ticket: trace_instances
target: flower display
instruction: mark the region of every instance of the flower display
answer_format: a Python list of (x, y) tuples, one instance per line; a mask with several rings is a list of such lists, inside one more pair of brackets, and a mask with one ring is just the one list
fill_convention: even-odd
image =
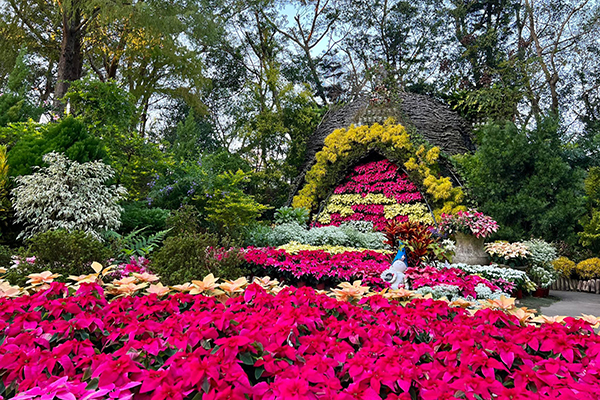
[(474, 209), (470, 209), (466, 211), (459, 211), (455, 214), (442, 214), (442, 218), (440, 222), (440, 229), (449, 234), (453, 234), (457, 232), (471, 234), (479, 238), (489, 236), (498, 230), (498, 223), (490, 217)]
[(64, 283), (51, 283), (49, 289), (31, 295), (0, 299), (0, 376), (3, 399), (116, 399), (181, 400), (189, 398), (230, 399), (412, 399), (488, 398), (539, 399), (595, 399), (600, 385), (599, 361), (600, 337), (592, 331), (600, 319), (590, 316), (578, 319), (569, 317), (533, 318), (529, 311), (515, 308), (514, 302), (503, 297), (486, 302), (489, 308), (476, 311), (464, 309), (465, 301), (450, 303), (423, 298), (399, 302), (396, 297), (409, 295), (402, 291), (370, 295), (361, 282), (341, 284), (331, 297), (309, 288), (279, 288), (275, 282), (263, 278), (248, 286), (246, 282), (228, 282), (233, 297), (222, 298), (182, 293), (168, 296), (150, 295), (109, 299), (99, 284), (87, 283), (71, 294)]
[(454, 268), (459, 269), (469, 274), (478, 275), (485, 278), (505, 292), (509, 293), (516, 288), (528, 290), (534, 290), (536, 286), (530, 279), (526, 273), (526, 272), (510, 268), (502, 268), (495, 264), (487, 265), (447, 264), (449, 265), (438, 264), (442, 268)]
[(430, 265), (421, 265), (423, 266), (409, 268), (406, 272), (406, 277), (409, 284), (412, 289), (419, 289), (423, 287), (434, 288), (440, 285), (449, 285), (457, 289), (452, 291), (457, 297), (474, 299), (491, 298), (493, 293), (496, 292), (498, 297), (504, 293), (499, 287), (483, 277), (476, 275), (471, 275), (464, 271), (458, 268), (443, 268), (439, 269)]
[(494, 257), (495, 256), (502, 258), (506, 260), (513, 259), (524, 259), (531, 254), (525, 244), (518, 242), (510, 243), (506, 241), (496, 241), (494, 242), (485, 244), (485, 249), (487, 253)]
[(336, 187), (325, 208), (317, 217), (316, 222), (321, 225), (339, 225), (346, 221), (368, 221), (373, 223), (376, 229), (382, 230), (389, 220), (395, 220), (400, 222), (411, 221), (424, 223), (429, 225), (433, 224), (433, 217), (424, 202), (423, 197), (415, 184), (411, 182), (406, 174), (394, 164), (387, 160), (381, 160), (364, 163), (357, 166), (350, 172), (343, 183)]
[(250, 248), (245, 249), (244, 256), (246, 261), (266, 269), (269, 274), (287, 274), (296, 279), (305, 279), (309, 278), (319, 281), (343, 281), (360, 279), (367, 284), (378, 286), (383, 286), (383, 282), (380, 277), (381, 273), (390, 266), (390, 256), (388, 252), (380, 252), (371, 250), (355, 251), (347, 251), (340, 253), (330, 253), (324, 250), (299, 250), (288, 253), (285, 249), (261, 248)]

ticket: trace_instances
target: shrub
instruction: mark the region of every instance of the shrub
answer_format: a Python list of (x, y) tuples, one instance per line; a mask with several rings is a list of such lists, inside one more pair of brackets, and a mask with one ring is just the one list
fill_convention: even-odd
[(195, 207), (190, 205), (184, 205), (177, 210), (170, 213), (166, 220), (166, 224), (169, 229), (171, 229), (171, 235), (175, 236), (179, 235), (200, 233), (201, 229), (199, 219), (200, 215)]
[(533, 239), (528, 241), (523, 242), (529, 252), (528, 261), (530, 265), (529, 269), (529, 273), (532, 279), (541, 287), (545, 288), (550, 286), (557, 279), (557, 275), (552, 263), (557, 257), (557, 252), (555, 247), (551, 244), (539, 239)]
[(364, 233), (372, 233), (374, 230), (374, 225), (372, 222), (366, 221), (346, 221), (339, 225), (340, 228), (348, 228)]
[(34, 166), (41, 166), (45, 160), (43, 160), (44, 155), (53, 152), (64, 153), (69, 159), (82, 163), (107, 159), (108, 157), (102, 141), (89, 133), (84, 123), (72, 117), (68, 117), (55, 124), (41, 125), (30, 123), (17, 124), (11, 127), (20, 138), (10, 150), (8, 156), (11, 176), (26, 175), (32, 173)]
[(575, 272), (576, 268), (576, 264), (572, 261), (565, 257), (560, 257), (552, 262), (553, 267), (558, 273), (567, 278), (571, 277), (571, 275)]
[(205, 276), (212, 273), (216, 277), (224, 279), (236, 279), (246, 275), (247, 271), (242, 268), (243, 262), (243, 256), (240, 250), (232, 247), (227, 239), (220, 240), (217, 236), (206, 233), (196, 233), (167, 238), (161, 249), (154, 253), (152, 260), (152, 271), (161, 277), (161, 281), (169, 285), (179, 284), (193, 280), (200, 280)]
[(305, 208), (281, 207), (275, 212), (274, 216), (276, 224), (290, 223), (295, 222), (302, 226), (306, 226), (309, 220), (309, 211)]
[(17, 177), (16, 181), (18, 185), (12, 192), (14, 198), (13, 205), (18, 222), (25, 222), (25, 227), (18, 237), (29, 238), (39, 233), (57, 229), (64, 229), (69, 231), (82, 230), (99, 239), (101, 231), (119, 228), (121, 208), (117, 203), (127, 193), (122, 186), (107, 186), (106, 184), (114, 175), (113, 168), (98, 161), (81, 164), (70, 160), (63, 154), (51, 153), (44, 156), (44, 161), (50, 165), (31, 175)]
[(35, 256), (35, 262), (29, 273), (41, 272), (47, 270), (63, 275), (62, 279), (64, 280), (70, 275), (77, 276), (93, 272), (90, 268), (91, 263), (95, 261), (104, 264), (111, 256), (111, 252), (105, 245), (92, 235), (82, 231), (76, 231), (70, 232), (63, 230), (55, 230), (39, 234), (30, 239), (30, 244), (28, 250), (28, 254)]
[(149, 208), (144, 204), (139, 202), (123, 205), (123, 211), (121, 214), (121, 221), (120, 232), (129, 232), (139, 228), (146, 228), (146, 233), (155, 233), (166, 229), (166, 221), (170, 214), (169, 210), (158, 208)]
[(552, 118), (547, 118), (537, 124), (534, 130), (519, 129), (513, 123), (485, 125), (482, 129), (482, 142), (475, 154), (471, 156), (461, 156), (458, 160), (463, 170), (471, 195), (480, 205), (481, 211), (493, 217), (500, 225), (498, 236), (504, 239), (515, 240), (532, 235), (550, 240), (561, 240), (574, 241), (577, 222), (585, 211), (583, 204), (583, 173), (581, 169), (571, 167), (565, 154), (558, 123)]
[(275, 226), (273, 229), (268, 241), (269, 246), (277, 246), (285, 244), (294, 241), (305, 244), (308, 244), (306, 236), (308, 231), (301, 226), (295, 222), (287, 223)]
[(425, 225), (415, 222), (409, 222), (398, 223), (395, 221), (389, 221), (385, 229), (385, 235), (386, 239), (385, 244), (389, 245), (392, 249), (398, 249), (401, 241), (406, 248), (407, 256), (407, 265), (410, 267), (416, 267), (423, 261), (434, 261), (437, 259), (447, 259), (441, 251), (442, 247), (438, 245), (433, 237), (431, 232)]
[(582, 261), (576, 265), (576, 272), (581, 278), (586, 279), (591, 279), (600, 278), (600, 258), (591, 258), (586, 260)]
[(244, 242), (245, 246), (261, 247), (265, 247), (270, 246), (270, 241), (272, 232), (272, 228), (268, 226), (257, 223), (247, 228), (244, 237)]
[(523, 242), (530, 254), (529, 253), (528, 259), (531, 264), (536, 265), (548, 265), (557, 258), (557, 252), (555, 247), (551, 244), (544, 241), (540, 239), (534, 239)]
[(9, 268), (11, 264), (12, 259), (11, 258), (12, 254), (12, 250), (7, 246), (3, 245), (0, 245), (0, 268)]
[(214, 226), (219, 232), (237, 237), (241, 235), (241, 229), (255, 222), (260, 215), (269, 208), (259, 203), (251, 196), (243, 192), (241, 188), (243, 182), (247, 181), (250, 177), (250, 173), (244, 173), (241, 169), (236, 172), (227, 172), (217, 175), (214, 182), (215, 188), (211, 193), (207, 193), (208, 197), (205, 209), (207, 213), (206, 220)]

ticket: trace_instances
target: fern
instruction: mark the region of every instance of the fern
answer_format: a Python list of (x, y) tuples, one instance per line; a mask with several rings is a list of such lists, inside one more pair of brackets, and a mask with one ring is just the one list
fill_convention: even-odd
[(171, 229), (160, 231), (152, 235), (146, 237), (141, 234), (147, 227), (136, 229), (124, 236), (112, 231), (105, 233), (105, 238), (117, 242), (119, 246), (119, 254), (117, 258), (117, 262), (127, 262), (132, 257), (145, 257), (159, 246)]

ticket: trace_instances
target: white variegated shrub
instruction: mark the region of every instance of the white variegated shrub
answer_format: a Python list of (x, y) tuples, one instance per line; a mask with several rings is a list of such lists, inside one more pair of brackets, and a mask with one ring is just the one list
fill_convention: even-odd
[(81, 163), (70, 160), (63, 154), (52, 152), (42, 158), (49, 167), (38, 167), (36, 172), (30, 175), (16, 177), (17, 186), (12, 192), (16, 221), (24, 223), (25, 227), (18, 237), (27, 238), (50, 230), (63, 229), (69, 231), (80, 230), (88, 233), (99, 239), (101, 231), (118, 229), (120, 223), (121, 207), (117, 204), (126, 194), (126, 189), (121, 186), (106, 184), (114, 175), (114, 169), (100, 161)]

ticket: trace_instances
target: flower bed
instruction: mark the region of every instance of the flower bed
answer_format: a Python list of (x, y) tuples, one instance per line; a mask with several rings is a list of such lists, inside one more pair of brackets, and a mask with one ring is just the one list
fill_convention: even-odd
[(431, 293), (436, 297), (446, 296), (447, 298), (454, 297), (478, 299), (498, 298), (503, 295), (508, 296), (506, 292), (510, 293), (514, 289), (514, 285), (509, 282), (500, 282), (503, 286), (501, 287), (478, 275), (471, 275), (459, 268), (444, 268), (438, 269), (429, 265), (410, 268), (405, 272), (411, 289), (420, 291), (426, 293)]
[(516, 288), (530, 291), (535, 290), (536, 285), (532, 282), (524, 271), (522, 271), (510, 268), (502, 268), (496, 265), (478, 265), (456, 264), (449, 264), (449, 268), (457, 268), (469, 274), (478, 275), (488, 280), (495, 285), (499, 287), (504, 291), (509, 293)]
[(245, 258), (247, 262), (264, 268), (263, 272), (273, 276), (294, 278), (300, 280), (311, 279), (322, 282), (326, 281), (334, 283), (359, 279), (368, 284), (383, 287), (383, 282), (380, 277), (381, 273), (390, 266), (390, 254), (370, 250), (356, 251), (347, 251), (340, 253), (330, 253), (324, 250), (294, 250), (292, 254), (283, 249), (263, 248), (250, 248), (245, 249)]
[(416, 186), (398, 166), (386, 160), (363, 163), (355, 167), (347, 177), (344, 183), (336, 187), (325, 208), (316, 219), (317, 225), (338, 225), (346, 221), (368, 221), (373, 223), (376, 229), (382, 230), (388, 221), (395, 220), (399, 222), (412, 221), (419, 222), (431, 225), (433, 220), (421, 194)]
[(52, 283), (49, 290), (27, 296), (0, 299), (0, 395), (7, 399), (174, 399), (321, 399), (448, 399), (452, 398), (575, 399), (595, 399), (600, 382), (599, 368), (600, 338), (591, 328), (600, 320), (565, 318), (562, 323), (531, 324), (530, 315), (520, 309), (510, 313), (488, 309), (472, 313), (440, 301), (417, 299), (404, 306), (378, 295), (363, 299), (360, 306), (321, 295), (309, 288), (284, 288), (274, 296), (255, 284), (226, 301), (200, 295), (178, 294), (161, 299), (157, 296), (121, 297), (109, 302), (98, 284), (82, 284), (76, 294), (70, 294), (64, 284)]

